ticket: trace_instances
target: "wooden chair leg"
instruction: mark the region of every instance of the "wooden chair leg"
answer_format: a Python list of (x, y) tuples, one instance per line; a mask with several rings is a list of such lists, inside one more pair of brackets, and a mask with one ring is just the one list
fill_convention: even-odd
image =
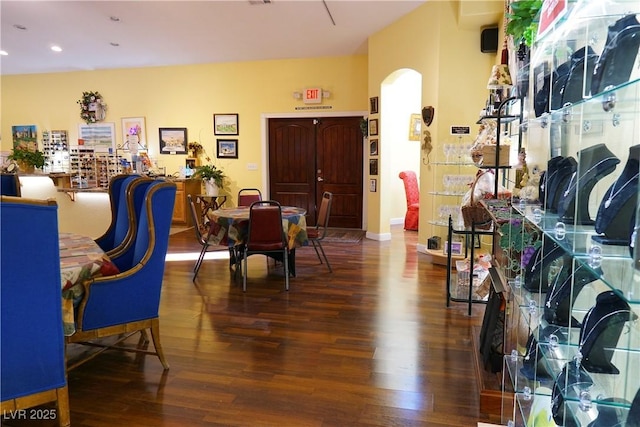
[(68, 386), (64, 385), (66, 386), (57, 389), (57, 402), (56, 402), (58, 414), (58, 422), (60, 427), (67, 427), (71, 425), (70, 418), (70, 410), (68, 392)]
[(159, 319), (156, 318), (152, 320), (151, 332), (152, 338), (156, 352), (159, 358), (164, 369), (168, 370), (170, 366), (164, 355), (160, 340), (159, 323)]

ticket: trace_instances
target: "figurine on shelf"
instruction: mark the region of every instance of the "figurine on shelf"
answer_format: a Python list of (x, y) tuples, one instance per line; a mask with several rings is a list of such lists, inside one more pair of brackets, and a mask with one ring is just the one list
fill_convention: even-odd
[(524, 148), (520, 148), (518, 155), (518, 163), (515, 168), (516, 169), (515, 174), (515, 185), (514, 185), (516, 189), (520, 189), (527, 185), (528, 177), (528, 169), (526, 161), (526, 152)]

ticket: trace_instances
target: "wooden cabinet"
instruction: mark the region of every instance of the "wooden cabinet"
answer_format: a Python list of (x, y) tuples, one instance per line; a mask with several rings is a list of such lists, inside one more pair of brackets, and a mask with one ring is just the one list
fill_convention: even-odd
[(177, 224), (191, 226), (192, 222), (188, 204), (187, 195), (191, 194), (194, 199), (196, 195), (201, 194), (201, 181), (196, 179), (183, 179), (174, 181), (177, 187), (175, 203), (173, 212), (172, 223)]

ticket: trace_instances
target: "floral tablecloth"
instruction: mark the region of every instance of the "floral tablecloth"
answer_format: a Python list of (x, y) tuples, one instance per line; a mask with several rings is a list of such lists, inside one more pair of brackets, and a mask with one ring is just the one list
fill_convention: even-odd
[[(209, 212), (210, 226), (209, 242), (215, 244), (226, 245), (230, 248), (245, 242), (248, 234), (249, 216), (249, 207), (235, 207), (231, 208), (223, 208)], [(288, 237), (288, 245), (290, 250), (301, 246), (308, 245), (308, 240), (306, 228), (306, 210), (296, 207), (282, 206), (283, 229)]]
[(90, 237), (71, 233), (60, 233), (59, 238), (61, 272), (62, 306), (64, 334), (68, 336), (75, 334), (75, 323), (74, 308), (80, 301), (84, 293), (83, 281), (95, 277), (113, 275), (119, 273), (118, 269), (100, 247)]

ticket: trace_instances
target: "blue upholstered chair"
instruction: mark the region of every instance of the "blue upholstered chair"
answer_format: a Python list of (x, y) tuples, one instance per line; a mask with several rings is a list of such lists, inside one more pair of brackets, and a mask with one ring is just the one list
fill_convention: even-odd
[(2, 196), (0, 206), (1, 242), (0, 251), (0, 343), (0, 398), (3, 414), (7, 415), (13, 411), (56, 401), (59, 424), (66, 426), (70, 425), (63, 330), (62, 325), (61, 282), (57, 208), (55, 201), (37, 200), (23, 198)]
[[(160, 343), (158, 312), (167, 250), (176, 192), (176, 185), (168, 181), (156, 180), (147, 187), (138, 224), (131, 264), (129, 268), (114, 276), (92, 278), (83, 283), (85, 294), (77, 310), (76, 321), (76, 333), (66, 337), (67, 343), (80, 343), (108, 336), (123, 334), (114, 345), (105, 346), (105, 348), (115, 348), (118, 343), (139, 331), (146, 337), (146, 329), (150, 329), (156, 352), (165, 370), (169, 368)], [(71, 370), (88, 359), (86, 359), (69, 366)], [(94, 341), (91, 345), (101, 345)]]
[(21, 192), (19, 178), (17, 174), (2, 173), (1, 176), (0, 187), (0, 191), (1, 195), (21, 197)]
[[(106, 251), (107, 254), (116, 265), (121, 272), (131, 267), (134, 249), (135, 237), (137, 231), (137, 227), (144, 202), (147, 188), (154, 180), (147, 177), (138, 177), (132, 180), (125, 180), (123, 187), (125, 194), (125, 203), (120, 203), (118, 214), (120, 217), (117, 222), (124, 226), (116, 226), (114, 238), (114, 244), (119, 243), (112, 249)], [(124, 224), (129, 224), (125, 231)]]
[(131, 182), (136, 178), (141, 177), (138, 175), (133, 175), (121, 174), (111, 178), (109, 185), (108, 191), (111, 209), (111, 222), (108, 228), (103, 235), (94, 240), (105, 252), (113, 249), (119, 245), (116, 242), (116, 233), (123, 239), (129, 229), (130, 224), (133, 227), (127, 215), (126, 205), (123, 211), (125, 212), (121, 212), (121, 205), (125, 205), (126, 197), (126, 184)]

